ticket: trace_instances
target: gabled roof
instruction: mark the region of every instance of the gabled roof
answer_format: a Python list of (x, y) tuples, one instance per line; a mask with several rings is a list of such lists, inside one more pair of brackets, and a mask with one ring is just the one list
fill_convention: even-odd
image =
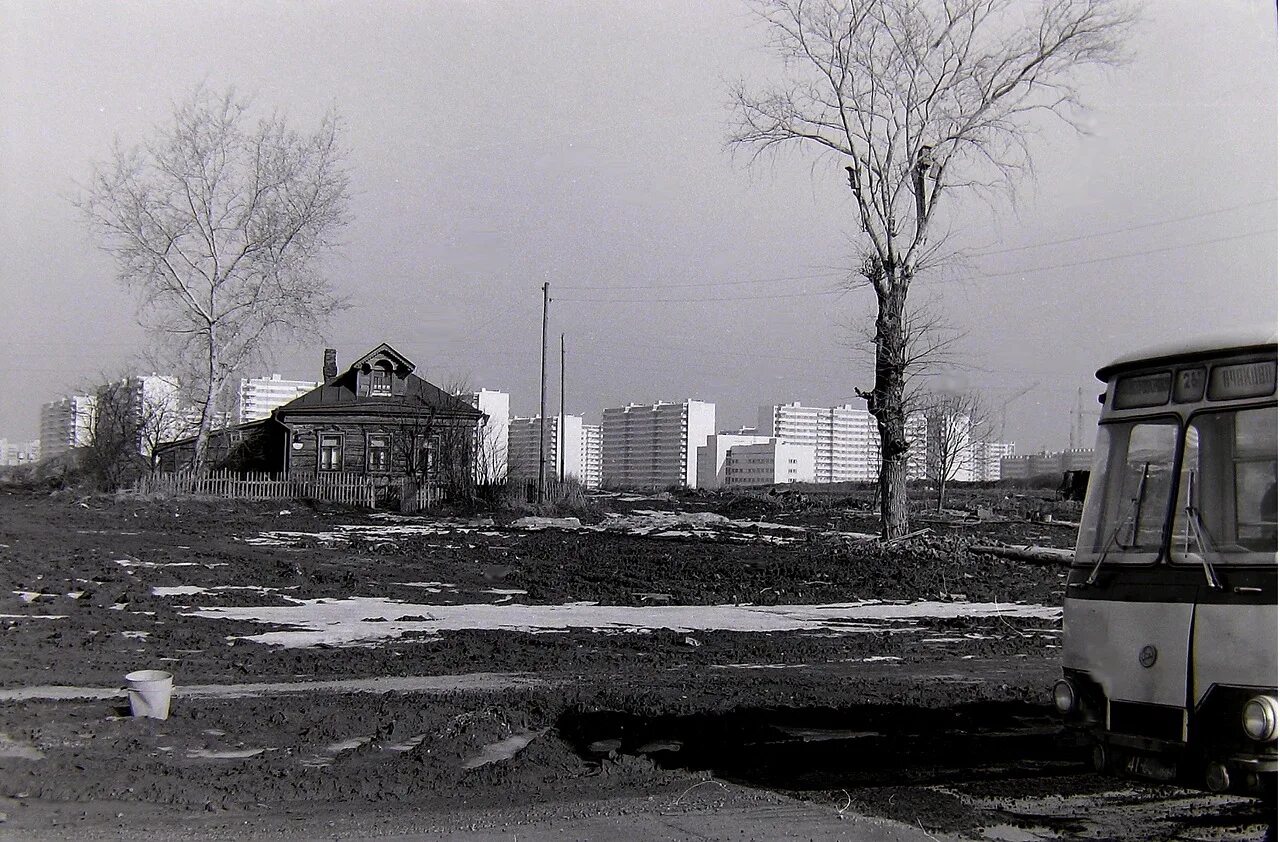
[(338, 376), (276, 409), (272, 415), (283, 419), (290, 415), (300, 413), (319, 413), (326, 414), (358, 411), (401, 416), (437, 413), (461, 418), (480, 419), (485, 414), (467, 402), (448, 393), (427, 381), (411, 373), (404, 374), (404, 394), (382, 395), (358, 395), (356, 385), (357, 375), (364, 365), (381, 357), (393, 361), (398, 372), (411, 371), (416, 367), (412, 362), (384, 342), (357, 360)]
[(353, 409), (357, 407), (375, 409), (380, 407), (398, 413), (411, 413), (423, 411), (434, 411), (463, 416), (481, 417), (483, 413), (466, 402), (445, 392), (434, 385), (412, 374), (406, 376), (406, 391), (404, 395), (382, 396), (358, 396), (353, 386), (349, 387), (347, 382), (350, 378), (348, 372), (332, 381), (304, 394), (275, 410), (274, 414), (284, 415), (300, 411)]
[(415, 368), (414, 363), (386, 343), (382, 343), (349, 366), (348, 370), (358, 369), (378, 357), (384, 357), (395, 363), (398, 368), (406, 369), (411, 373)]

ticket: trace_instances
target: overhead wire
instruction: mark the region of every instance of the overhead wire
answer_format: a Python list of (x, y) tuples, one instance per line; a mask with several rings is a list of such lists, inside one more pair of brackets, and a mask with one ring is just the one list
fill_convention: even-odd
[[(635, 285), (566, 285), (558, 288), (575, 292), (597, 292), (693, 289), (780, 283), (848, 277), (849, 271), (833, 269), (810, 274), (765, 278), (671, 284)], [(1212, 216), (1276, 202), (1275, 197), (1255, 201), (1070, 237), (1002, 249), (974, 252), (970, 257), (985, 257), (1092, 239)], [(1000, 277), (1137, 256), (1141, 256), (1274, 232), (1275, 229), (1264, 229), (1225, 237), (1183, 243), (1161, 248), (1095, 258), (1083, 261), (992, 274), (984, 272), (984, 277)], [(570, 297), (558, 297), (559, 301), (597, 301), (601, 303), (667, 303), (740, 300), (759, 300), (776, 297), (827, 295), (835, 294), (842, 290), (828, 290), (770, 296), (740, 296), (709, 299), (590, 299)]]
[[(999, 272), (984, 272), (979, 275), (969, 276), (956, 280), (978, 281), (994, 278), (1009, 277), (1144, 256), (1201, 246), (1233, 241), (1250, 237), (1276, 233), (1277, 228), (1271, 227), (1226, 236), (1179, 243), (1167, 246), (1042, 266), (1034, 266)], [(747, 296), (731, 296), (704, 298), (600, 298), (556, 297), (557, 301), (607, 303), (689, 303), (721, 301), (763, 300), (833, 295), (849, 292), (847, 288)]]
[(970, 257), (983, 257), (1009, 253), (1054, 245), (1058, 245), (1151, 228), (1174, 223), (1207, 217), (1242, 209), (1275, 203), (1277, 199), (1273, 197), (1266, 199), (1156, 221), (1117, 228), (1055, 240), (1045, 241), (1001, 249), (982, 251), (970, 253)]

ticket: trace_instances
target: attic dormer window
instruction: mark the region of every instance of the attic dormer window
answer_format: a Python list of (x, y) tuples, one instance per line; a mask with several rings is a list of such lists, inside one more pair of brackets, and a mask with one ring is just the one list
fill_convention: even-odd
[(370, 396), (392, 396), (392, 373), (386, 363), (378, 363), (372, 369), (370, 375)]

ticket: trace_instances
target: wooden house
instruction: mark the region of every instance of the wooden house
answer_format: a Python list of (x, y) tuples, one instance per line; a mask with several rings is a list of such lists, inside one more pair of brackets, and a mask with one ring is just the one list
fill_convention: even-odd
[[(272, 411), (270, 418), (212, 432), (207, 467), (304, 475), (335, 473), (395, 477), (415, 477), (440, 485), (474, 482), (475, 442), (486, 415), (466, 402), (413, 374), (415, 364), (384, 342), (354, 362), (345, 372), (337, 373), (335, 352), (326, 348), (323, 384)], [(161, 470), (174, 471), (189, 467), (194, 461), (195, 439), (188, 438), (162, 445), (157, 451)]]

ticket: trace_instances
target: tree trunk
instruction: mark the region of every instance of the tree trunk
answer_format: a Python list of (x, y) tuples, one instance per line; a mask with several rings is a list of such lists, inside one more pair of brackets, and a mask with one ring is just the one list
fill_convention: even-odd
[(937, 508), (940, 513), (944, 508), (946, 481), (945, 479), (941, 479), (938, 484), (937, 503)]
[(207, 335), (208, 378), (204, 404), (202, 410), (195, 443), (194, 470), (201, 471), (207, 467), (209, 440), (213, 422), (220, 385), (217, 381), (217, 367), (218, 355), (212, 330)]
[(876, 355), (874, 388), (868, 398), (868, 411), (876, 418), (880, 439), (881, 468), (879, 482), (881, 505), (881, 538), (888, 539), (902, 537), (910, 531), (907, 502), (908, 443), (905, 437), (906, 410), (904, 402), (906, 343), (903, 321), (909, 275), (899, 267), (890, 264), (877, 267), (882, 281), (877, 291), (878, 309), (876, 323), (875, 348)]

